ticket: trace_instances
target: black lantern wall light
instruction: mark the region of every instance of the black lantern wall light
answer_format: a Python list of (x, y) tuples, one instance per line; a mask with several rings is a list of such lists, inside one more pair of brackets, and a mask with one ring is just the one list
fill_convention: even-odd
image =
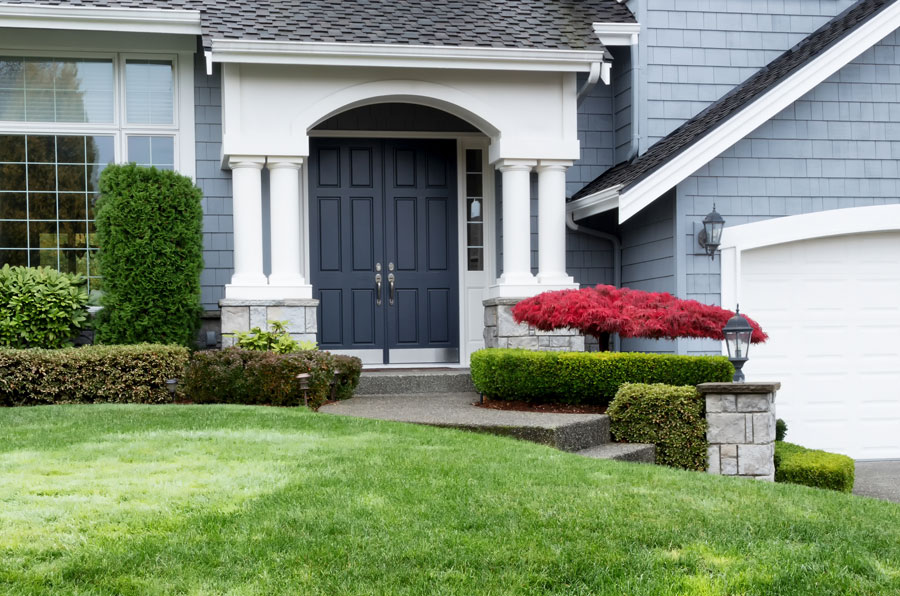
[(717, 250), (721, 243), (721, 239), (725, 221), (722, 217), (716, 210), (714, 204), (711, 212), (707, 214), (703, 221), (703, 228), (698, 234), (698, 242), (701, 247), (705, 249), (706, 253), (713, 259)]

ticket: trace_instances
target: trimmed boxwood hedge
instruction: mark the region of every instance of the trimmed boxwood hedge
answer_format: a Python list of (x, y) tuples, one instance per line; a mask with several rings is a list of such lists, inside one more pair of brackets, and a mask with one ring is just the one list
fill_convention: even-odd
[(815, 450), (782, 441), (775, 441), (775, 482), (791, 483), (849, 493), (852, 492), (855, 476), (855, 464), (852, 458), (844, 455)]
[(623, 383), (659, 383), (682, 386), (711, 382), (731, 382), (734, 372), (732, 364), (724, 356), (686, 356), (637, 353), (587, 352), (551, 352), (493, 348), (476, 351), (471, 358), (471, 375), (477, 390), (492, 399), (556, 402), (572, 404), (607, 404), (613, 397)]
[(52, 350), (32, 349), (22, 350), (0, 349), (0, 405), (9, 406), (52, 404), (112, 402), (119, 403), (165, 403), (174, 400), (166, 386), (166, 379), (180, 377), (188, 363), (189, 351), (184, 347), (143, 344), (126, 346), (90, 346)]
[(233, 403), (251, 405), (295, 406), (304, 404), (304, 394), (297, 374), (309, 373), (307, 396), (309, 405), (315, 409), (330, 397), (332, 379), (335, 383), (335, 398), (340, 399), (350, 398), (358, 383), (362, 366), (358, 358), (331, 354), (323, 351), (311, 350), (282, 354), (272, 352), (248, 350), (233, 347), (222, 350), (201, 351), (194, 354), (179, 389), (184, 398), (195, 403)]
[(705, 418), (705, 400), (693, 386), (674, 386), (662, 384), (634, 384), (626, 383), (621, 386), (607, 411), (610, 418), (612, 437), (618, 441), (636, 443), (652, 443), (656, 445), (656, 463), (684, 469), (702, 471), (707, 469), (708, 443), (706, 438), (707, 422)]

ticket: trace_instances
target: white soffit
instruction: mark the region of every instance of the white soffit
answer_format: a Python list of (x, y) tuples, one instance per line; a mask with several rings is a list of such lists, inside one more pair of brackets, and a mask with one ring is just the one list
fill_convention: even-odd
[(385, 44), (339, 43), (321, 42), (287, 42), (260, 40), (237, 40), (213, 39), (209, 62), (345, 66), (446, 68), (501, 70), (589, 72), (592, 63), (603, 62), (604, 51), (555, 50), (512, 48), (495, 48)]
[(104, 31), (201, 35), (201, 17), (199, 11), (122, 8), (21, 5), (0, 4), (0, 27)]
[(603, 45), (608, 47), (615, 46), (628, 46), (637, 44), (641, 27), (639, 23), (599, 23), (593, 23), (593, 30)]
[(621, 194), (619, 208), (619, 222), (624, 222), (760, 126), (773, 117), (900, 27), (900, 2), (894, 2), (783, 81), (743, 108), (706, 135)]

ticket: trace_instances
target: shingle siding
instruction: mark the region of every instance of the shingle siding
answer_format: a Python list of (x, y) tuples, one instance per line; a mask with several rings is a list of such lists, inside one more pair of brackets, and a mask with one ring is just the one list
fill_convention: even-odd
[(221, 170), (222, 137), (221, 114), (221, 71), (219, 65), (214, 65), (213, 76), (207, 76), (202, 53), (197, 53), (195, 63), (195, 123), (196, 145), (196, 183), (203, 193), (203, 231), (204, 269), (201, 275), (201, 301), (205, 310), (218, 310), (218, 301), (224, 297), (224, 284), (229, 283), (233, 270), (233, 237), (231, 172)]
[(834, 209), (893, 203), (900, 203), (900, 79), (897, 75), (900, 55), (900, 37), (896, 31), (677, 186), (679, 234), (683, 236), (686, 256), (683, 285), (686, 297), (713, 304), (720, 303), (720, 261), (703, 256), (695, 238), (703, 218), (714, 204), (730, 226), (778, 217)]
[(646, 87), (645, 104), (642, 108), (642, 151), (692, 117), (829, 20), (853, 4), (855, 0), (722, 0), (641, 0), (628, 3), (644, 27), (640, 43), (646, 67), (645, 78)]

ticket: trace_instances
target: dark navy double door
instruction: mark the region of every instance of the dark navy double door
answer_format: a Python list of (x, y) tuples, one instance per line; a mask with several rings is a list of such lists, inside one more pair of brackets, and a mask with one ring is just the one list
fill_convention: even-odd
[(318, 340), (321, 348), (358, 355), (367, 363), (400, 363), (457, 362), (459, 357), (456, 148), (454, 141), (316, 139), (312, 144), (309, 163), (310, 197), (311, 280), (319, 301)]

